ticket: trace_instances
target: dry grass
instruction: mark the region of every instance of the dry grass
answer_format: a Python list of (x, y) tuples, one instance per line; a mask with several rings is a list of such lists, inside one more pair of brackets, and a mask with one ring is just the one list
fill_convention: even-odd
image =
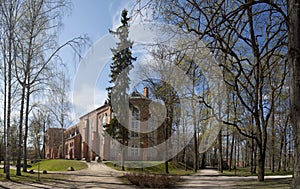
[(164, 188), (173, 186), (174, 184), (180, 180), (180, 176), (162, 175), (151, 174), (135, 173), (127, 173), (129, 174), (125, 174), (125, 176), (131, 183), (140, 187), (160, 188)]

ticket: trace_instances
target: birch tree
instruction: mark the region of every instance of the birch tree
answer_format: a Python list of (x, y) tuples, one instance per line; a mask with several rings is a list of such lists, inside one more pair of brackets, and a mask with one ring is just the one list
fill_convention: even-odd
[(6, 141), (5, 158), (5, 165), (6, 179), (10, 180), (10, 168), (9, 161), (10, 163), (11, 141), (11, 121), (12, 99), (13, 65), (15, 64), (17, 55), (15, 42), (17, 41), (16, 35), (17, 31), (17, 26), (19, 17), (20, 1), (18, 0), (12, 1), (1, 1), (0, 5), (1, 11), (1, 19), (2, 29), (1, 33), (2, 51), (2, 58), (5, 71), (4, 82), (5, 93), (4, 100), (4, 104), (5, 134)]
[[(80, 50), (79, 49), (86, 43), (87, 37), (76, 37), (60, 45), (58, 43), (58, 34), (61, 24), (61, 19), (69, 5), (67, 0), (56, 1), (52, 0), (17, 0), (13, 1), (5, 1), (1, 2), (1, 19), (2, 23), (1, 30), (1, 38), (3, 46), (2, 50), (4, 77), (4, 110), (6, 138), (8, 138), (10, 129), (9, 124), (12, 103), (11, 98), (12, 94), (17, 94), (19, 99), (12, 104), (19, 110), (18, 132), (18, 142), (17, 169), (16, 174), (21, 176), (21, 162), (22, 150), (24, 160), (23, 171), (27, 172), (27, 144), (29, 124), (29, 118), (30, 112), (34, 105), (32, 102), (32, 96), (36, 93), (44, 93), (43, 87), (50, 83), (52, 79), (56, 77), (55, 69), (64, 64), (62, 63), (58, 53), (63, 47), (70, 46), (77, 54)], [(13, 92), (12, 90), (13, 85), (15, 87)]]
[(19, 130), (24, 132), (19, 133), (18, 155), (16, 175), (21, 175), (20, 166), (22, 150), (23, 147), (24, 161), (23, 171), (27, 172), (27, 144), (31, 98), (32, 94), (41, 91), (38, 86), (48, 82), (52, 76), (48, 74), (50, 69), (56, 67), (52, 65), (59, 62), (58, 53), (60, 49), (68, 45), (74, 48), (78, 47), (85, 42), (85, 37), (80, 37), (74, 38), (59, 46), (57, 42), (58, 31), (60, 27), (60, 22), (65, 10), (68, 5), (68, 1), (61, 1), (45, 0), (41, 1), (33, 0), (27, 0), (25, 1), (21, 1), (19, 13), (19, 21), (17, 26), (18, 32), (16, 32), (16, 47), (18, 50), (18, 55), (17, 62), (14, 67), (15, 72), (14, 74), (20, 85), (21, 94), (20, 101), (20, 113)]

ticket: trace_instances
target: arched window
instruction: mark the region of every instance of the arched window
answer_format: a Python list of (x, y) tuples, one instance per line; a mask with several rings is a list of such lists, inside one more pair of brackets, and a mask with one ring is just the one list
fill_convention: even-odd
[(106, 112), (102, 117), (102, 126), (106, 125)]
[(132, 114), (131, 127), (130, 131), (131, 129), (130, 136), (133, 137), (137, 137), (139, 136), (140, 124), (140, 112), (137, 108), (133, 107)]

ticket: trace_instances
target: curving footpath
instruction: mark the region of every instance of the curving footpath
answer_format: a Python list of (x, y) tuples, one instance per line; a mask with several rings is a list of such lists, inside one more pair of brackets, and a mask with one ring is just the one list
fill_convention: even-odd
[(85, 188), (113, 189), (126, 189), (137, 188), (131, 185), (123, 183), (119, 177), (123, 175), (123, 172), (112, 169), (108, 167), (101, 163), (90, 162), (92, 163), (88, 163), (88, 168), (83, 170), (78, 171), (66, 172), (55, 172), (63, 175), (69, 175), (71, 176), (65, 179), (62, 175), (62, 179), (58, 179), (52, 182), (32, 183), (0, 182), (0, 188), (16, 188), (33, 189), (37, 188), (41, 189), (42, 188), (46, 189), (51, 188), (70, 188), (74, 189)]
[[(176, 188), (184, 189), (188, 188), (189, 189), (199, 188), (204, 189), (234, 189), (241, 188), (241, 183), (243, 186), (248, 184), (246, 183), (248, 182), (257, 181), (257, 176), (240, 177), (238, 176), (223, 176), (215, 169), (202, 169), (204, 170), (200, 170), (200, 172), (195, 174), (191, 176), (182, 176), (181, 182), (177, 183)], [(265, 176), (266, 180), (270, 179), (285, 178), (290, 178), (293, 176), (291, 175), (285, 175), (281, 176)], [(272, 188), (283, 189), (281, 188), (283, 187), (274, 185)], [(248, 187), (245, 188), (251, 189), (252, 187), (250, 186)]]
[[(5, 189), (10, 188), (22, 188), (28, 189), (37, 188), (41, 189), (42, 188), (48, 189), (53, 188), (70, 188), (74, 189), (85, 188), (112, 189), (123, 189), (140, 188), (129, 184), (125, 184), (119, 177), (123, 176), (123, 172), (112, 169), (101, 163), (90, 162), (92, 163), (88, 163), (88, 168), (83, 170), (78, 171), (66, 172), (54, 172), (57, 174), (62, 174), (62, 178), (56, 180), (52, 182), (34, 183), (0, 182), (0, 187)], [(225, 189), (233, 189), (240, 188), (237, 183), (247, 184), (247, 182), (255, 181), (258, 178), (254, 176), (244, 177), (228, 176), (224, 176), (220, 175), (218, 171), (214, 169), (205, 169), (191, 176), (182, 176), (180, 181), (176, 184), (175, 188), (182, 189), (216, 189), (220, 188)], [(286, 178), (290, 178), (291, 174), (286, 176), (265, 176), (266, 179)], [(68, 175), (70, 176), (64, 179), (63, 175)], [(279, 186), (275, 186), (272, 188), (278, 188), (282, 188)]]

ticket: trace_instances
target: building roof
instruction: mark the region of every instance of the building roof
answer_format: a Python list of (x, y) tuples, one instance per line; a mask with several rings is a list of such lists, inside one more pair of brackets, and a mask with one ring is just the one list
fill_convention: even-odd
[(55, 127), (51, 127), (47, 129), (46, 132), (50, 131), (59, 130), (63, 130), (63, 131), (67, 129), (63, 128), (59, 128)]
[(107, 104), (105, 104), (87, 113), (80, 117), (80, 119), (81, 119), (95, 112), (99, 112), (100, 113), (107, 110), (108, 107), (109, 109), (109, 105)]

